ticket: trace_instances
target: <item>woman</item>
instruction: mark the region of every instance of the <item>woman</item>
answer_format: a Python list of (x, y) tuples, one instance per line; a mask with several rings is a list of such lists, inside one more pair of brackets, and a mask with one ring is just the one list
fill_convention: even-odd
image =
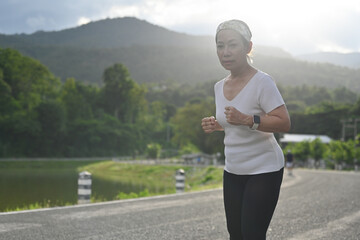
[(273, 132), (287, 132), (290, 128), (290, 119), (284, 101), (277, 88), (275, 83), (269, 75), (256, 69), (248, 63), (248, 55), (252, 49), (251, 32), (247, 24), (239, 20), (231, 20), (222, 23), (217, 27), (216, 40), (217, 54), (220, 62), (224, 68), (230, 71), (230, 75), (215, 84), (216, 120), (214, 116), (202, 118), (202, 128), (207, 133), (218, 131), (225, 131), (224, 143), (225, 147), (225, 163), (223, 183), (224, 204), (228, 230), (231, 240), (246, 239), (244, 240), (266, 239), (266, 233), (278, 200), (283, 175), (284, 161), (283, 153), (274, 136)]

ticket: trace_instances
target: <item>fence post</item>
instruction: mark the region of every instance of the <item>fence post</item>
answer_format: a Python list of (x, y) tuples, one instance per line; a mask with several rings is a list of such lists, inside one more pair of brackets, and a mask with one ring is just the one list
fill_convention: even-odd
[(182, 169), (180, 169), (176, 171), (176, 177), (175, 175), (176, 183), (176, 192), (178, 193), (182, 193), (184, 191), (185, 185), (185, 171)]
[(79, 172), (78, 185), (78, 204), (81, 204), (90, 203), (91, 191), (92, 180), (91, 177), (91, 173), (87, 172), (88, 171), (84, 171), (80, 173)]

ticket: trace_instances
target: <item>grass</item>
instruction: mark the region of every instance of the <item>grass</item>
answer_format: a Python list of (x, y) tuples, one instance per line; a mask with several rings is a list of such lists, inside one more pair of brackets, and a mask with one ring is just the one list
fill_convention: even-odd
[[(222, 168), (218, 168), (213, 166), (201, 167), (197, 167), (177, 165), (148, 165), (132, 164), (110, 161), (25, 161), (19, 162), (15, 161), (9, 162), (0, 162), (0, 169), (15, 169), (42, 170), (46, 171), (48, 170), (57, 171), (61, 170), (78, 172), (87, 171), (91, 173), (94, 178), (101, 179), (108, 183), (118, 183), (127, 184), (135, 187), (133, 192), (127, 193), (119, 191), (113, 199), (107, 199), (101, 196), (97, 196), (94, 191), (91, 197), (91, 202), (98, 202), (112, 200), (135, 198), (175, 193), (175, 173), (180, 168), (184, 169), (186, 178), (185, 183), (185, 192), (198, 191), (202, 190), (218, 188), (222, 186), (222, 176), (223, 172)], [(27, 210), (57, 206), (71, 205), (71, 203), (51, 202), (47, 199), (42, 202), (29, 204), (26, 206), (21, 206), (10, 209), (4, 211), (14, 211)], [(101, 187), (106, 187), (109, 185), (105, 185)]]
[[(112, 181), (116, 181), (136, 185), (142, 185), (148, 192), (147, 194), (143, 193), (139, 195), (143, 196), (146, 195), (150, 196), (158, 194), (150, 189), (165, 189), (165, 193), (175, 193), (175, 172), (180, 168), (184, 169), (186, 178), (185, 182), (186, 184), (185, 191), (196, 191), (222, 187), (222, 178), (223, 170), (214, 166), (202, 167), (195, 167), (176, 165), (178, 166), (150, 165), (128, 164), (110, 161), (105, 162), (98, 162), (78, 168), (78, 171), (88, 171), (94, 176)], [(123, 193), (122, 196), (126, 196)]]
[(85, 166), (93, 163), (96, 161), (72, 161), (60, 160), (38, 161), (34, 161), (28, 160), (30, 161), (0, 161), (0, 169), (76, 169), (82, 166)]
[(56, 206), (70, 206), (74, 204), (68, 203), (57, 203), (55, 204), (50, 202), (50, 200), (44, 200), (44, 201), (40, 203), (41, 202), (37, 202), (27, 205), (23, 206), (19, 206), (15, 208), (8, 208), (4, 210), (4, 212), (21, 211), (29, 210), (33, 210), (43, 208), (48, 208)]

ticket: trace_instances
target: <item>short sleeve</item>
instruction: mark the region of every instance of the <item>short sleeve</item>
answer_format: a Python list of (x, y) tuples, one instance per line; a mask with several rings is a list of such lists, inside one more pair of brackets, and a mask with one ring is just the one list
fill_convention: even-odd
[(269, 75), (265, 75), (262, 79), (261, 85), (261, 91), (259, 101), (260, 99), (260, 106), (266, 114), (267, 113), (268, 113), (280, 106), (284, 105), (285, 103), (277, 87), (275, 82)]

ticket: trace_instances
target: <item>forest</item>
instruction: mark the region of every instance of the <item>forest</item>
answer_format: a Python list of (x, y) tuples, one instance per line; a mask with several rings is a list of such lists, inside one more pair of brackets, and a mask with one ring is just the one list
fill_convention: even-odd
[[(14, 158), (19, 157), (74, 157), (129, 156), (145, 155), (153, 157), (167, 157), (176, 154), (198, 151), (213, 154), (223, 150), (222, 133), (206, 135), (202, 132), (200, 124), (203, 117), (213, 115), (215, 111), (213, 88), (215, 81), (211, 80), (203, 82), (189, 83), (168, 82), (139, 84), (133, 80), (127, 67), (120, 62), (104, 69), (101, 80), (102, 84), (98, 86), (84, 83), (73, 78), (68, 78), (63, 82), (38, 61), (26, 56), (11, 48), (0, 49), (0, 157)], [(360, 118), (360, 99), (358, 94), (344, 87), (330, 88), (308, 85), (285, 86), (277, 83), (289, 110), (292, 122), (291, 133), (328, 135), (335, 140), (340, 140), (342, 133), (341, 119)], [(352, 132), (346, 132), (345, 140), (353, 139)], [(335, 142), (331, 147), (337, 148)]]

